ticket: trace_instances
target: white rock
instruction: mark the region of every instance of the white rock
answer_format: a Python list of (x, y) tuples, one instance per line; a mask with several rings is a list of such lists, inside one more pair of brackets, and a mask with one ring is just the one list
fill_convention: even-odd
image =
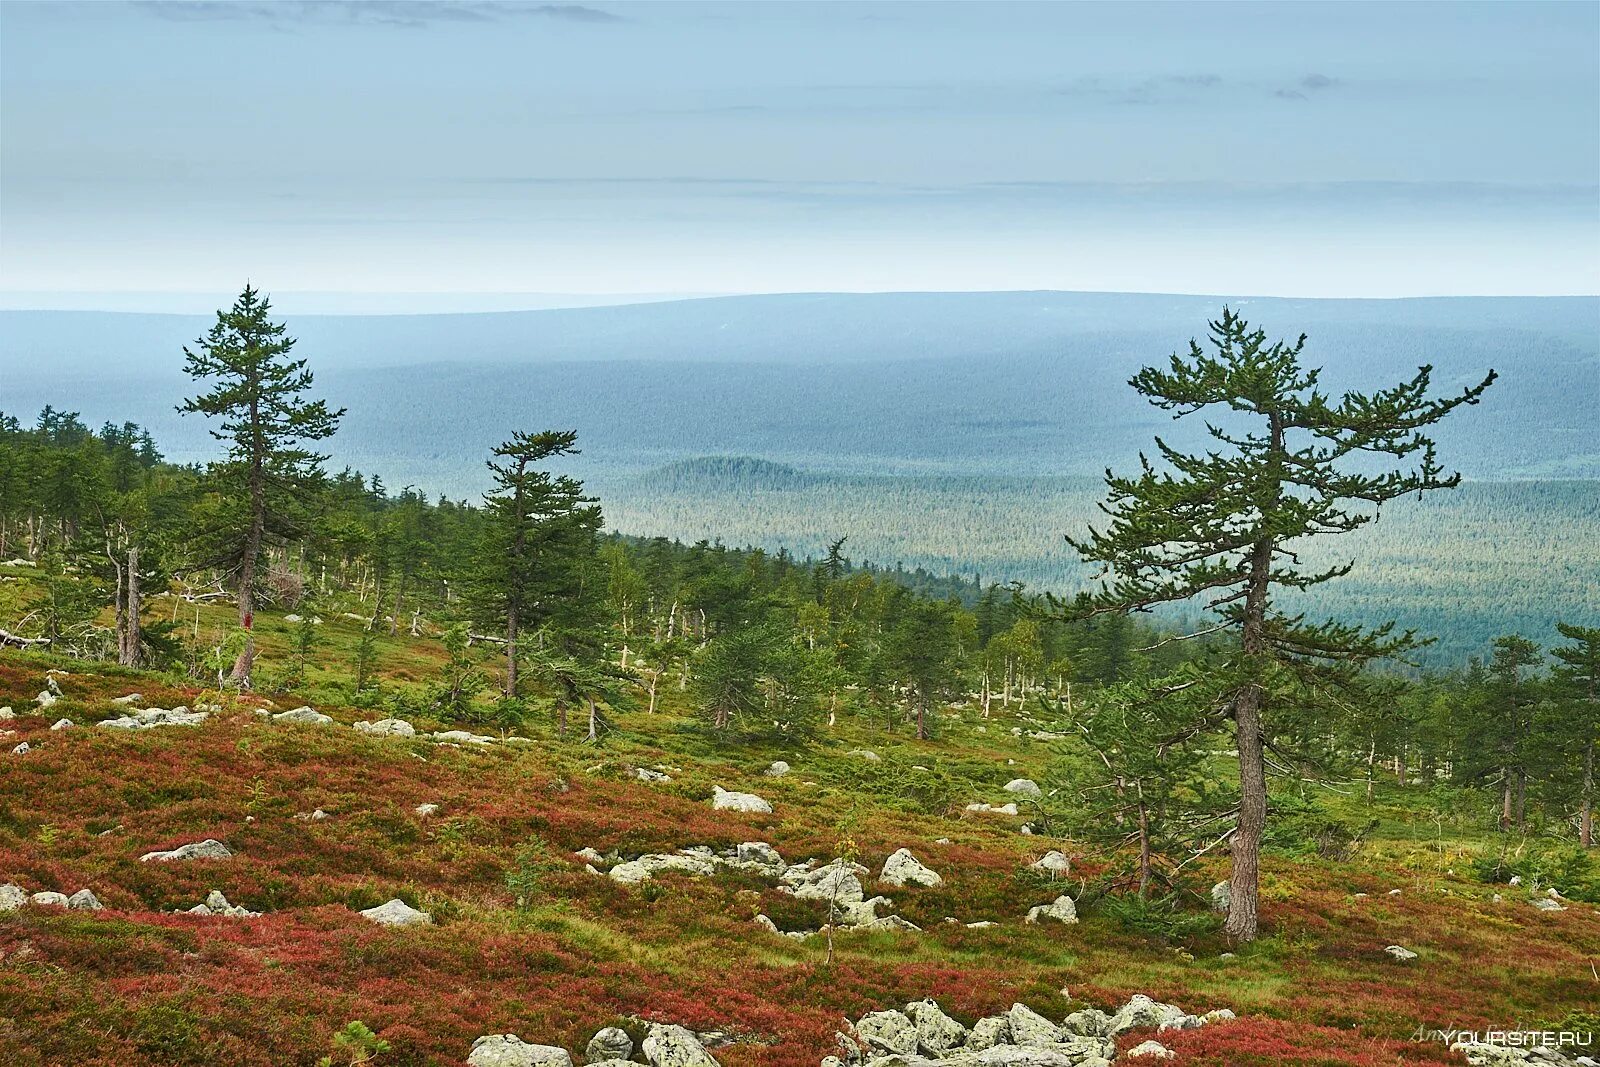
[(1566, 908), (1553, 899), (1545, 898), (1535, 898), (1530, 903), (1539, 910), (1547, 912), (1561, 912), (1566, 910)]
[(871, 750), (859, 749), (855, 749), (849, 751), (848, 755), (855, 756), (870, 762), (876, 762), (880, 760), (879, 755)]
[(1042, 790), (1034, 780), (1019, 778), (1010, 781), (1004, 787), (1005, 791), (1021, 796), (1033, 798), (1043, 797)]
[(440, 810), (440, 805), (433, 803), (424, 803), (418, 805), (413, 809), (415, 814), (422, 817), (427, 817), (435, 814)]
[(17, 745), (11, 750), (13, 754), (18, 755), (27, 754), (31, 749), (29, 743), (23, 742)]
[(965, 810), (969, 811), (1014, 816), (1018, 815), (1018, 809), (1016, 803), (1009, 803), (998, 806), (994, 806), (982, 802), (967, 804)]
[(14, 720), (16, 716), (14, 709), (10, 706), (0, 707), (0, 721), (7, 721)]
[(30, 898), (31, 902), (36, 905), (64, 907), (69, 907), (70, 899), (66, 894), (50, 891), (34, 892)]
[(208, 711), (191, 711), (184, 707), (169, 710), (156, 708), (137, 711), (122, 717), (102, 721), (98, 725), (102, 727), (122, 729), (146, 729), (167, 726), (192, 726), (202, 724), (208, 717)]
[(984, 1017), (974, 1024), (964, 1047), (968, 1052), (979, 1052), (995, 1047), (1009, 1044), (1011, 1040), (1010, 1022), (1006, 1015)]
[(1052, 920), (1067, 924), (1074, 924), (1078, 922), (1075, 905), (1071, 898), (1064, 894), (1055, 899), (1051, 904), (1032, 907), (1025, 918), (1025, 923), (1036, 924), (1045, 920)]
[(642, 1049), (646, 1061), (654, 1067), (719, 1067), (718, 1061), (710, 1055), (693, 1033), (680, 1025), (652, 1023), (642, 1043)]
[(436, 732), (430, 736), (436, 741), (450, 743), (464, 743), (478, 745), (486, 745), (494, 743), (497, 739), (493, 737), (484, 735), (476, 735), (464, 730), (454, 730), (450, 731)]
[(779, 760), (771, 763), (767, 769), (763, 772), (766, 776), (773, 777), (779, 777), (789, 774), (791, 769), (787, 761)]
[(88, 910), (102, 910), (103, 906), (92, 891), (88, 888), (84, 888), (68, 897), (67, 906), (73, 909)]
[(1211, 906), (1214, 911), (1221, 913), (1227, 913), (1231, 906), (1231, 884), (1227, 881), (1220, 881), (1212, 886), (1210, 893)]
[(1051, 850), (1038, 860), (1029, 865), (1031, 869), (1050, 873), (1054, 875), (1066, 876), (1070, 873), (1071, 861), (1069, 857), (1057, 850)]
[(0, 885), (0, 912), (13, 911), (28, 902), (28, 894), (15, 884)]
[(743, 842), (735, 848), (735, 857), (737, 864), (768, 868), (784, 868), (784, 860), (777, 850), (767, 842)]
[(903, 1013), (913, 1022), (916, 1032), (918, 1050), (928, 1056), (939, 1057), (963, 1046), (968, 1036), (967, 1028), (944, 1012), (932, 998), (907, 1004)]
[(222, 843), (214, 839), (206, 839), (199, 842), (189, 843), (169, 851), (158, 851), (145, 854), (140, 857), (142, 862), (157, 861), (161, 862), (196, 859), (223, 859), (231, 857), (233, 853)]
[(362, 916), (379, 925), (392, 926), (428, 925), (434, 922), (429, 913), (412, 908), (396, 897), (381, 905), (360, 911)]
[(1012, 1043), (1022, 1046), (1045, 1046), (1059, 1043), (1063, 1036), (1061, 1028), (1025, 1005), (1015, 1002), (1007, 1014)]
[(599, 1030), (590, 1040), (585, 1050), (585, 1059), (590, 1065), (609, 1060), (627, 1061), (633, 1052), (633, 1041), (625, 1031), (617, 1027), (606, 1027)]
[(272, 721), (296, 724), (319, 725), (326, 725), (331, 724), (335, 721), (329, 716), (322, 714), (307, 706), (302, 707), (278, 713), (271, 716)]
[(297, 623), (303, 621), (301, 616), (297, 614), (288, 614), (284, 616), (284, 622)]
[(1108, 1029), (1108, 1036), (1116, 1036), (1129, 1030), (1160, 1027), (1164, 1023), (1175, 1022), (1184, 1018), (1185, 1013), (1175, 1006), (1158, 1002), (1143, 994), (1135, 994), (1113, 1017)]
[(353, 728), (358, 732), (375, 736), (389, 736), (410, 737), (415, 736), (416, 731), (412, 724), (405, 720), (397, 718), (386, 718), (374, 721), (359, 721), (353, 724)]
[(865, 1014), (855, 1026), (856, 1037), (869, 1049), (887, 1055), (910, 1055), (916, 1052), (918, 1044), (918, 1035), (916, 1027), (906, 1015), (898, 1011), (879, 1011)]
[(670, 776), (662, 772), (646, 768), (636, 768), (635, 773), (636, 778), (642, 781), (657, 783), (670, 783), (672, 780)]
[(1154, 1040), (1148, 1040), (1128, 1050), (1125, 1054), (1126, 1058), (1135, 1059), (1149, 1058), (1158, 1059), (1170, 1059), (1176, 1057), (1177, 1054)]
[(59, 698), (57, 694), (46, 689), (37, 695), (36, 702), (41, 709), (49, 708), (56, 703)]
[(753, 794), (727, 791), (715, 785), (712, 805), (714, 809), (756, 813), (771, 813), (773, 809), (767, 800)]
[(782, 932), (771, 918), (763, 913), (758, 913), (752, 920), (753, 923), (770, 933), (775, 934), (781, 934)]
[(569, 1053), (559, 1047), (526, 1043), (514, 1034), (486, 1035), (475, 1040), (467, 1058), (468, 1067), (565, 1067), (571, 1067), (572, 1063)]
[(143, 696), (136, 692), (112, 699), (111, 703), (115, 705), (126, 706), (143, 702)]
[(889, 884), (902, 887), (908, 885), (927, 887), (938, 887), (943, 881), (941, 876), (918, 861), (908, 848), (901, 848), (889, 856), (883, 866), (879, 879)]
[(1408, 961), (1418, 959), (1418, 954), (1399, 945), (1390, 945), (1386, 947), (1385, 952), (1396, 960), (1403, 961)]
[(53, 723), (49, 729), (52, 731), (59, 731), (73, 728), (75, 725), (72, 720), (66, 718), (62, 718)]

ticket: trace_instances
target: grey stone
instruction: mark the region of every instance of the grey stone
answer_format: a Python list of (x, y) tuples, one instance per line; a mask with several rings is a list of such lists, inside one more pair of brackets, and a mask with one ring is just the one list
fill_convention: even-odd
[(1029, 1046), (1044, 1046), (1059, 1043), (1064, 1036), (1060, 1027), (1021, 1003), (1014, 1003), (1006, 1015), (1009, 1022), (1012, 1042), (1016, 1045)]
[(67, 903), (69, 908), (84, 910), (102, 910), (102, 904), (90, 889), (84, 888), (71, 895)]
[(1174, 1022), (1184, 1017), (1185, 1013), (1175, 1006), (1158, 1002), (1143, 994), (1136, 994), (1113, 1016), (1107, 1035), (1114, 1037), (1132, 1029), (1155, 1028), (1166, 1022)]
[(514, 1034), (486, 1035), (475, 1040), (467, 1058), (468, 1067), (556, 1067), (572, 1067), (571, 1055), (559, 1047), (526, 1043)]
[(1214, 911), (1221, 913), (1227, 913), (1231, 906), (1231, 887), (1228, 881), (1220, 881), (1213, 886), (1210, 892), (1211, 906)]
[(1126, 1051), (1125, 1056), (1130, 1059), (1174, 1059), (1177, 1054), (1154, 1040), (1147, 1040)]
[(329, 716), (322, 714), (307, 706), (301, 707), (272, 715), (273, 721), (293, 724), (324, 725), (332, 724), (334, 720)]
[(767, 776), (772, 777), (779, 777), (789, 774), (791, 769), (789, 764), (786, 761), (778, 760), (771, 763), (763, 773)]
[(972, 1052), (979, 1052), (993, 1047), (1010, 1043), (1011, 1039), (1010, 1021), (1006, 1015), (984, 1017), (974, 1024), (965, 1043), (965, 1050)]
[(433, 923), (431, 914), (412, 908), (397, 898), (378, 906), (360, 911), (359, 914), (377, 924), (387, 926), (400, 926), (429, 925)]
[(0, 912), (15, 910), (28, 902), (28, 894), (17, 886), (9, 883), (0, 886)]
[(960, 1048), (965, 1044), (968, 1036), (967, 1028), (944, 1012), (933, 999), (908, 1003), (903, 1012), (913, 1023), (916, 1031), (918, 1051), (931, 1056), (939, 1056)]
[(1071, 898), (1063, 894), (1055, 899), (1051, 904), (1033, 907), (1027, 914), (1025, 922), (1035, 924), (1045, 920), (1052, 920), (1067, 924), (1074, 924), (1078, 922), (1075, 905)]
[(869, 1049), (883, 1053), (909, 1055), (917, 1051), (919, 1040), (918, 1030), (907, 1015), (898, 1011), (868, 1012), (855, 1026), (856, 1037)]
[(31, 902), (36, 905), (69, 907), (69, 897), (62, 893), (50, 891), (34, 892), (30, 898)]
[(754, 794), (728, 791), (715, 785), (712, 803), (713, 809), (755, 813), (771, 813), (773, 809), (768, 801)]
[(1065, 876), (1070, 873), (1071, 861), (1069, 857), (1057, 850), (1051, 850), (1030, 865), (1031, 869), (1056, 875)]
[(1385, 950), (1388, 955), (1399, 961), (1405, 962), (1417, 959), (1418, 954), (1399, 945), (1388, 945)]
[(642, 1043), (642, 1048), (646, 1061), (654, 1067), (719, 1067), (718, 1061), (708, 1052), (693, 1033), (682, 1026), (656, 1023), (651, 1025)]
[(1024, 797), (1037, 798), (1042, 796), (1042, 790), (1034, 780), (1019, 778), (1008, 782), (1004, 787), (1005, 791)]
[(591, 1064), (604, 1060), (628, 1060), (632, 1054), (634, 1045), (632, 1040), (625, 1031), (617, 1027), (605, 1027), (598, 1031), (590, 1040), (585, 1051), (585, 1058)]
[(375, 736), (387, 736), (410, 737), (415, 736), (416, 731), (412, 724), (405, 720), (397, 718), (386, 718), (374, 721), (359, 721), (353, 724), (353, 728), (358, 732)]
[(172, 850), (151, 852), (140, 856), (142, 862), (158, 861), (162, 862), (197, 859), (221, 859), (230, 858), (233, 854), (225, 845), (214, 839), (206, 839), (199, 842), (189, 843)]
[(918, 861), (908, 848), (901, 848), (889, 856), (882, 869), (880, 879), (889, 884), (902, 887), (908, 885), (931, 887), (939, 886), (943, 881), (941, 876)]

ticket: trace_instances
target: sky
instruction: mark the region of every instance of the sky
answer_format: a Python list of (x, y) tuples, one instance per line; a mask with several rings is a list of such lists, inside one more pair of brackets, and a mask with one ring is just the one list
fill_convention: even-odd
[(1242, 4), (770, 3), (272, 2), (4, 3), (0, 5), (0, 285), (8, 307), (125, 298), (150, 302), (233, 292), (246, 277), (276, 293), (417, 294), (418, 306), (590, 295), (819, 291), (1059, 289), (1326, 296), (1600, 293), (1600, 3)]

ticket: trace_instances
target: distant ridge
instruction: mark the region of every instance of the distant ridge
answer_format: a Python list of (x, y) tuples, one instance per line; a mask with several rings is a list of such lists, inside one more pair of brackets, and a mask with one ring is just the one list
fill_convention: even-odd
[(807, 488), (817, 483), (815, 477), (787, 464), (752, 456), (735, 455), (694, 457), (665, 465), (646, 472), (639, 479), (642, 486), (663, 491), (680, 492), (734, 491), (741, 490), (787, 491)]

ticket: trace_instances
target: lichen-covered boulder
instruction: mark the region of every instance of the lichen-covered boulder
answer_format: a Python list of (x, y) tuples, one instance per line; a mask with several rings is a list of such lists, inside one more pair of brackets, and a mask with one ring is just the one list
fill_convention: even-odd
[(41, 891), (31, 895), (30, 899), (33, 904), (38, 905), (62, 907), (69, 907), (69, 898), (63, 893), (51, 891)]
[(467, 1059), (468, 1067), (573, 1067), (570, 1055), (559, 1047), (526, 1043), (515, 1034), (486, 1035), (475, 1040)]
[(970, 1052), (980, 1052), (990, 1048), (1011, 1043), (1010, 1020), (1004, 1015), (980, 1018), (973, 1026), (965, 1043), (965, 1049)]
[(646, 1061), (653, 1067), (720, 1067), (717, 1060), (708, 1052), (692, 1032), (681, 1026), (669, 1024), (652, 1024), (641, 1045)]
[(919, 1040), (917, 1028), (906, 1014), (898, 1011), (868, 1012), (855, 1026), (856, 1037), (870, 1050), (889, 1055), (909, 1055), (916, 1052)]
[(1071, 858), (1057, 850), (1051, 850), (1030, 865), (1030, 869), (1055, 875), (1064, 876), (1070, 873), (1071, 867)]
[(1019, 778), (1008, 782), (1004, 787), (1005, 791), (1020, 796), (1032, 798), (1042, 797), (1042, 791), (1038, 784), (1031, 779)]
[(585, 1058), (591, 1064), (606, 1060), (628, 1060), (632, 1054), (634, 1045), (632, 1040), (625, 1031), (618, 1027), (611, 1026), (600, 1029), (590, 1040), (585, 1051)]
[(943, 883), (941, 876), (917, 860), (908, 848), (901, 848), (889, 856), (885, 862), (880, 875), (881, 880), (895, 886), (904, 886), (908, 885), (928, 887), (935, 887)]
[(1175, 1058), (1176, 1053), (1157, 1042), (1153, 1040), (1147, 1040), (1125, 1052), (1126, 1059), (1168, 1059)]
[(1067, 924), (1074, 924), (1078, 922), (1075, 905), (1071, 898), (1063, 894), (1059, 896), (1049, 905), (1036, 906), (1029, 911), (1025, 919), (1028, 924), (1035, 924), (1047, 920), (1052, 920)]
[(712, 805), (715, 810), (724, 810), (753, 813), (771, 813), (773, 809), (769, 802), (754, 794), (723, 790), (720, 786), (715, 786)]
[(334, 720), (329, 716), (317, 712), (309, 706), (304, 706), (272, 715), (273, 721), (293, 724), (324, 725), (332, 724)]
[(374, 721), (359, 721), (353, 724), (353, 728), (358, 732), (375, 736), (386, 736), (411, 737), (415, 736), (416, 731), (412, 724), (405, 720), (397, 718), (386, 718)]
[(102, 910), (103, 906), (93, 892), (89, 888), (84, 888), (73, 894), (68, 899), (67, 904), (68, 908), (83, 910)]
[(942, 1056), (963, 1046), (968, 1038), (967, 1028), (944, 1012), (932, 998), (910, 1003), (905, 1006), (904, 1015), (912, 1021), (916, 1031), (918, 1051), (930, 1056)]
[(1046, 1046), (1060, 1043), (1064, 1036), (1060, 1027), (1021, 1003), (1014, 1003), (1007, 1013), (1012, 1043), (1021, 1046)]
[(143, 862), (164, 862), (201, 859), (229, 859), (233, 854), (224, 844), (214, 839), (206, 839), (199, 842), (188, 843), (171, 850), (146, 853), (139, 858)]
[(433, 923), (432, 917), (429, 913), (412, 908), (396, 897), (381, 905), (360, 911), (359, 914), (377, 924), (387, 926), (412, 926), (429, 925)]
[(1132, 1029), (1159, 1028), (1163, 1023), (1176, 1022), (1187, 1014), (1176, 1006), (1158, 1002), (1143, 994), (1136, 994), (1114, 1015), (1108, 1028), (1108, 1036), (1114, 1037)]
[(28, 894), (18, 886), (9, 883), (0, 886), (0, 912), (12, 911), (22, 906), (28, 902)]
[(1211, 906), (1214, 911), (1221, 913), (1227, 913), (1231, 906), (1231, 887), (1229, 882), (1221, 881), (1213, 885), (1210, 892)]

